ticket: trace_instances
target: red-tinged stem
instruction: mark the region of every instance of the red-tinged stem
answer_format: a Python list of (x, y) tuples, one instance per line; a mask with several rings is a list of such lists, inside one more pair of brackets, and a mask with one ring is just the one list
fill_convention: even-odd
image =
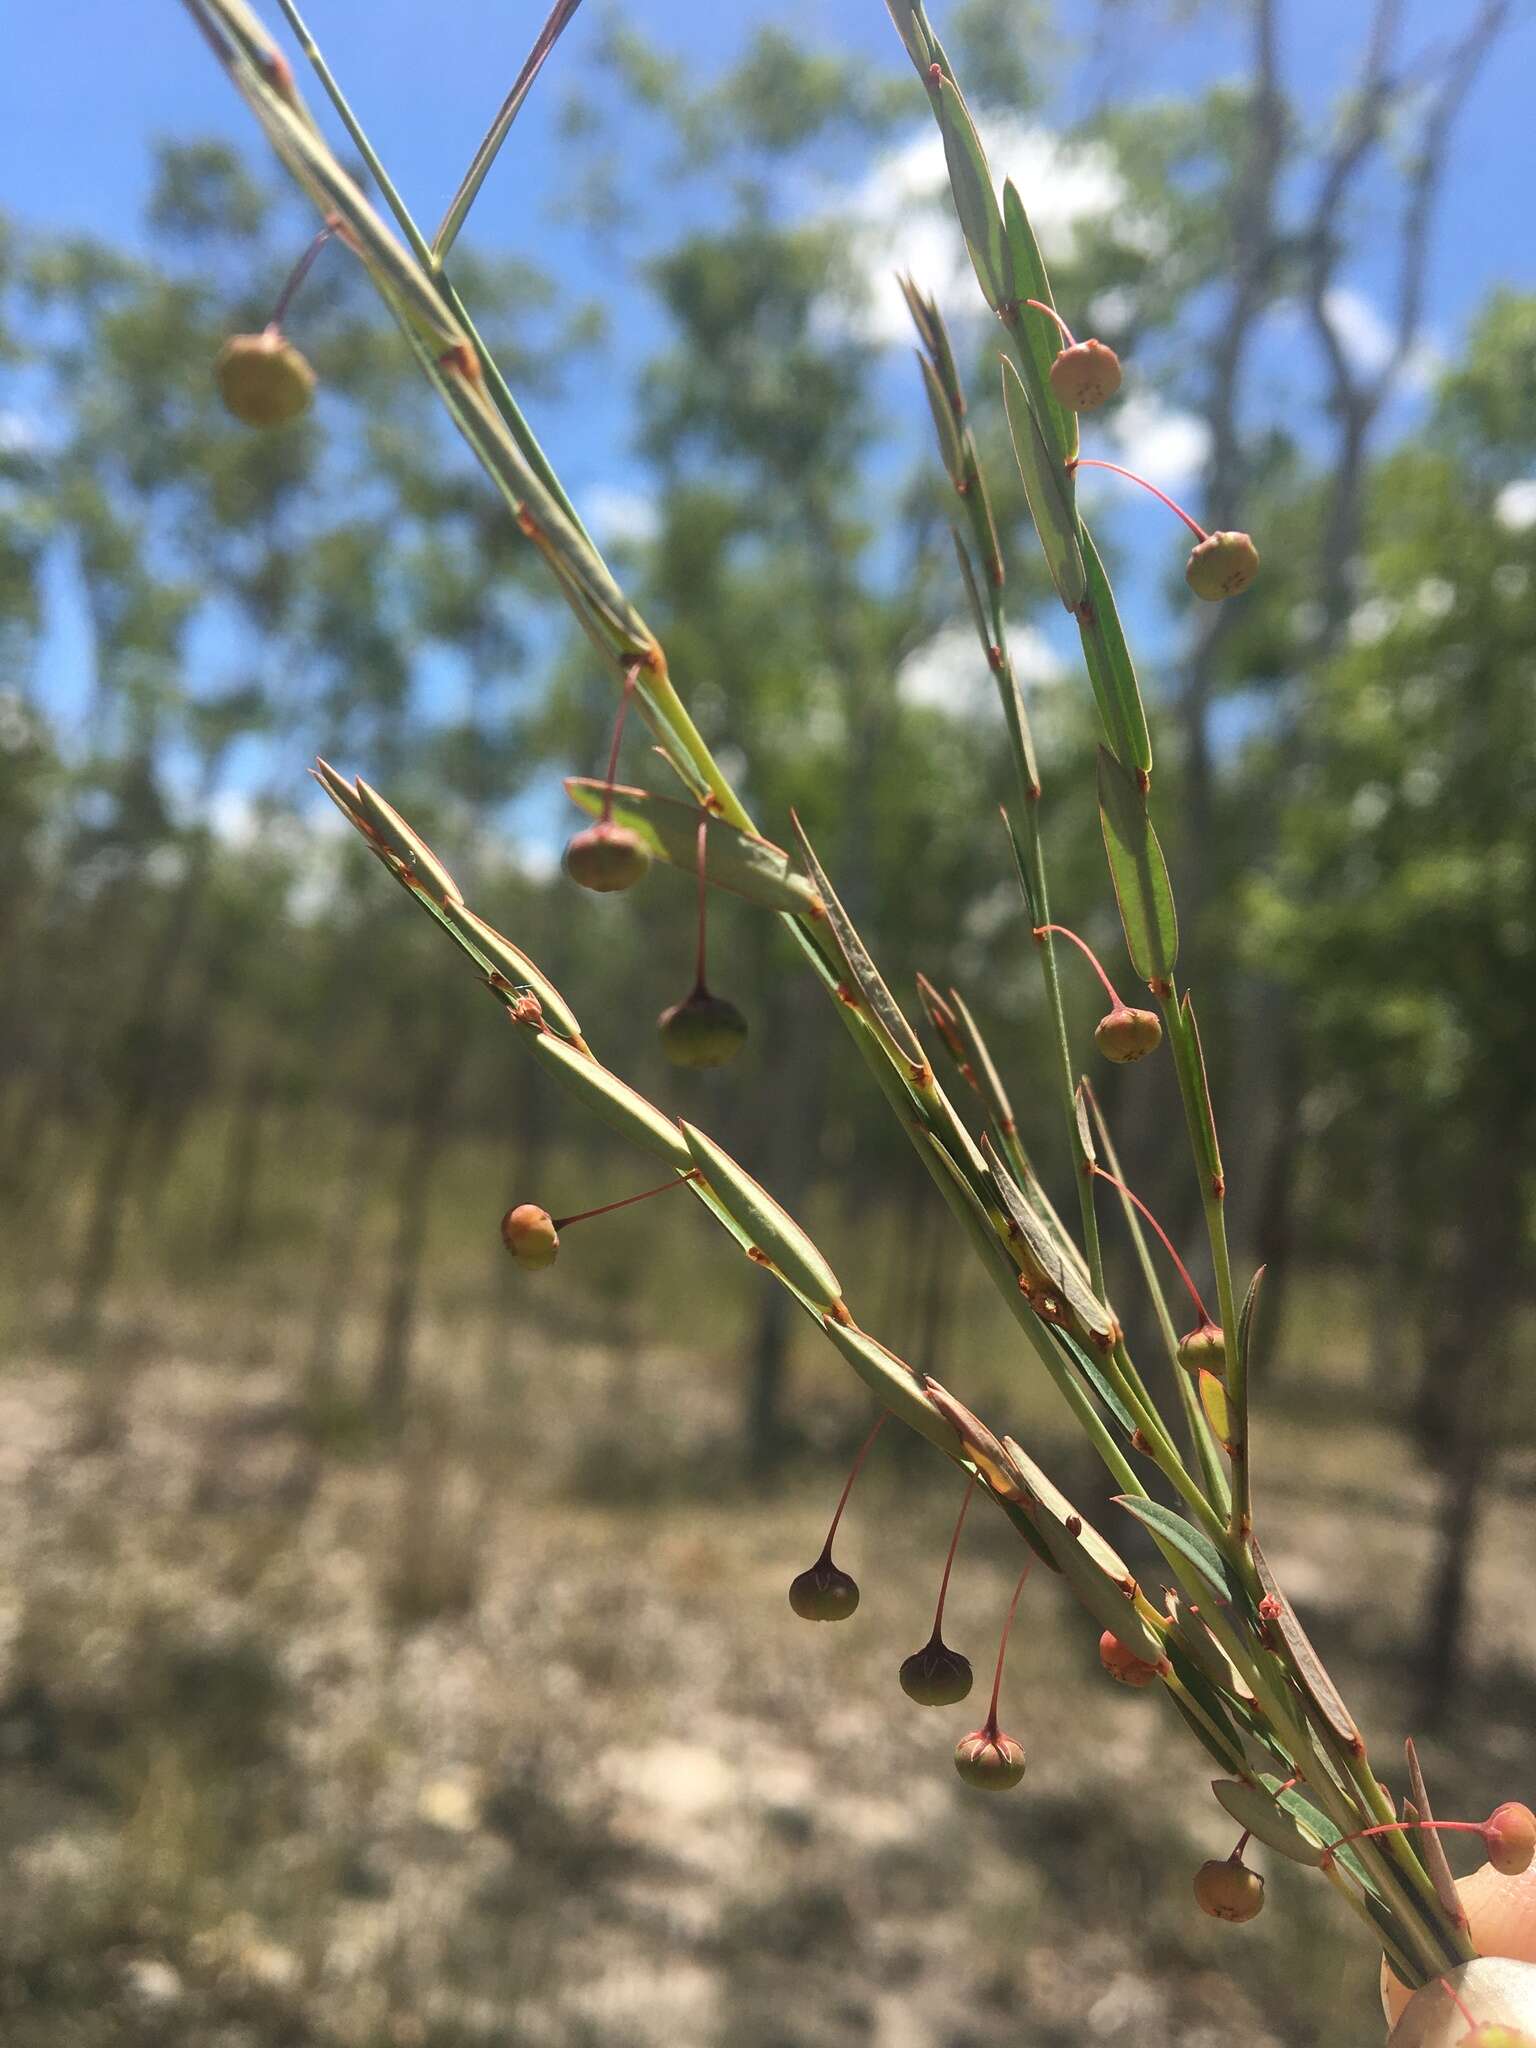
[(1152, 1228), (1172, 1260), (1195, 1306), (1203, 1327), (1215, 1327), (1201, 1296), (1179, 1254), (1159, 1222), (1144, 1202), (1124, 1182), (1095, 1163), (1091, 1169), (1094, 1176), (1108, 1181), (1127, 1197)]
[(940, 1638), (943, 1613), (953, 1565), (961, 1532), (976, 1484), (976, 1479), (973, 1473), (967, 1484), (953, 1532), (942, 1576), (933, 1626), (933, 1638), (936, 1642)]
[(1020, 1598), (1033, 1566), (1033, 1558), (1025, 1565), (1014, 1590), (1003, 1628), (996, 1665), (988, 1717), (983, 1731), (994, 1740), (998, 1733), (997, 1714), (1004, 1663), (1009, 1636)]
[(696, 976), (695, 993), (706, 992), (706, 984), (707, 854), (707, 814), (701, 814), (697, 830), (697, 885), (698, 893), (697, 916)]
[(1066, 347), (1074, 347), (1076, 343), (1075, 338), (1069, 326), (1054, 308), (1037, 299), (1031, 298), (1025, 301), (1026, 305), (1045, 315), (1055, 323), (1061, 334)]
[(1125, 1006), (1093, 950), (1070, 928), (1054, 923), (1049, 923), (1033, 928), (1032, 935), (1038, 939), (1047, 934), (1057, 934), (1071, 941), (1090, 963), (1104, 988), (1113, 1007), (1122, 1010)]
[(588, 1220), (654, 1197), (698, 1178), (697, 1168), (691, 1170), (666, 1182), (637, 1194), (569, 1216), (553, 1219), (556, 1230), (563, 1230), (577, 1223)]
[(270, 330), (279, 328), (288, 307), (322, 249), (335, 231), (337, 223), (329, 219), (314, 237), (290, 273), (273, 308), (268, 325)]
[(1478, 2024), (1476, 2018), (1446, 1976), (1442, 1975), (1438, 1980), (1440, 1986), (1470, 2028), (1475, 2028)]
[(1331, 1858), (1342, 1848), (1356, 1841), (1393, 1832), (1403, 1832), (1413, 1829), (1441, 1832), (1469, 1832), (1486, 1838), (1486, 1824), (1461, 1821), (1398, 1820), (1374, 1825), (1344, 1837), (1330, 1845), (1325, 1853)]
[(601, 821), (605, 825), (611, 822), (615, 778), (622, 734), (630, 701), (636, 686), (639, 664), (632, 664), (626, 669), (613, 731), (605, 783)]
[(856, 1455), (840, 1496), (830, 1524), (819, 1563), (830, 1563), (832, 1544), (851, 1491), (870, 1449), (887, 1419), (887, 1412), (881, 1412)]
[(1202, 542), (1209, 538), (1207, 532), (1174, 500), (1151, 482), (1133, 471), (1115, 463), (1095, 458), (1077, 458), (1066, 465), (1069, 472), (1088, 466), (1107, 470), (1136, 483), (1160, 500), (1165, 506), (1176, 514)]
[(1247, 1845), (1252, 1838), (1251, 1831), (1244, 1829), (1227, 1860), (1233, 1863), (1241, 1862)]

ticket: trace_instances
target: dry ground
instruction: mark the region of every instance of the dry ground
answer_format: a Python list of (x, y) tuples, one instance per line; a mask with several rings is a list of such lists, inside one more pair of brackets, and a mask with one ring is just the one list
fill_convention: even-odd
[[(1209, 1768), (1156, 1700), (1114, 1689), (1097, 1674), (1091, 1628), (1046, 1584), (1029, 1586), (1005, 1688), (1004, 1720), (1031, 1752), (1024, 1787), (994, 1800), (959, 1785), (948, 1752), (980, 1710), (920, 1711), (897, 1692), (894, 1667), (924, 1637), (956, 1491), (938, 1462), (887, 1443), (856, 1494), (839, 1552), (865, 1589), (850, 1625), (816, 1629), (792, 1617), (784, 1587), (816, 1550), (841, 1471), (814, 1456), (768, 1495), (741, 1487), (732, 1446), (735, 1389), (687, 1354), (615, 1352), (524, 1331), (390, 1451), (300, 1408), (282, 1367), (123, 1352), (93, 1370), (38, 1361), (0, 1378), (0, 1525), (9, 1582), (0, 1600), (0, 2036), (9, 2048), (522, 2048), (1075, 2048), (1084, 2043), (1260, 2048), (1376, 2042), (1369, 1957), (1325, 1886), (1271, 1861), (1267, 1914), (1248, 1930), (1214, 1925), (1192, 1910), (1188, 1872), (1234, 1835), (1205, 1792)], [(1307, 1422), (1270, 1418), (1261, 1485), (1273, 1556), (1396, 1777), (1410, 1617), (1424, 1571), (1429, 1485), (1398, 1438), (1335, 1401)], [(1493, 1517), (1477, 1587), (1477, 1660), (1451, 1740), (1428, 1748), (1447, 1813), (1529, 1793), (1536, 1618), (1528, 1595), (1530, 1474), (1515, 1470)], [(949, 1635), (984, 1670), (1020, 1552), (1009, 1532), (978, 1513), (961, 1552)], [(863, 1415), (848, 1406), (832, 1432), (855, 1441)], [(1079, 1484), (1068, 1446), (1055, 1468)]]

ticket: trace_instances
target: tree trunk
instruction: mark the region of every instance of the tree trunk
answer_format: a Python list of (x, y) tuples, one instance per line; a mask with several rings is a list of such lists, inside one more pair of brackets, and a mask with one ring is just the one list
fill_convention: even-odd
[(371, 1408), (376, 1423), (385, 1430), (396, 1430), (404, 1419), (409, 1391), (424, 1239), (433, 1173), (448, 1130), (447, 1100), (454, 1069), (445, 1031), (434, 1054), (423, 1060), (400, 1173), (397, 1219), (378, 1348), (371, 1386)]

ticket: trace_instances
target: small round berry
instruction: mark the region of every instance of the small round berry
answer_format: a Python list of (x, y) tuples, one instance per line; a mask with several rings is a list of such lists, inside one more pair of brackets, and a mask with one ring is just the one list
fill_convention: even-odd
[(1226, 1356), (1224, 1330), (1214, 1323), (1206, 1322), (1179, 1337), (1177, 1353), (1179, 1364), (1192, 1374), (1204, 1369), (1220, 1376), (1224, 1371)]
[(695, 988), (685, 1000), (664, 1010), (657, 1020), (665, 1056), (676, 1066), (697, 1069), (714, 1068), (728, 1063), (742, 1050), (749, 1032), (747, 1020), (735, 1004), (702, 988)]
[(558, 1254), (559, 1237), (549, 1212), (538, 1205), (525, 1202), (510, 1209), (501, 1220), (501, 1235), (507, 1249), (520, 1266), (532, 1270), (546, 1268), (554, 1263)]
[(852, 1576), (834, 1565), (829, 1558), (823, 1558), (794, 1578), (789, 1589), (789, 1603), (796, 1614), (807, 1621), (834, 1622), (849, 1618), (858, 1607), (860, 1596), (859, 1588)]
[(1104, 1056), (1117, 1063), (1131, 1063), (1141, 1059), (1156, 1049), (1163, 1037), (1161, 1022), (1154, 1012), (1121, 1005), (1107, 1012), (1094, 1030), (1095, 1043)]
[(1047, 376), (1054, 396), (1068, 409), (1079, 412), (1096, 409), (1117, 393), (1122, 381), (1121, 364), (1115, 352), (1096, 338), (1063, 347), (1054, 359)]
[(215, 363), (215, 376), (225, 409), (246, 425), (265, 428), (285, 425), (300, 417), (309, 408), (316, 382), (315, 373), (301, 352), (275, 328), (260, 333), (235, 335), (223, 344)]
[(1536, 2040), (1528, 2033), (1500, 2022), (1483, 2021), (1476, 2024), (1457, 2041), (1456, 2048), (1536, 2048)]
[(1264, 1907), (1264, 1879), (1239, 1860), (1208, 1861), (1201, 1865), (1194, 1878), (1194, 1893), (1201, 1910), (1210, 1916), (1233, 1923), (1243, 1923), (1254, 1919)]
[(1106, 1674), (1119, 1683), (1135, 1689), (1143, 1688), (1158, 1679), (1159, 1667), (1136, 1655), (1110, 1631), (1105, 1630), (1099, 1640), (1099, 1659)]
[(902, 1689), (913, 1702), (927, 1706), (948, 1706), (964, 1700), (973, 1688), (973, 1673), (969, 1660), (934, 1636), (923, 1648), (907, 1657), (900, 1666), (899, 1678)]
[(964, 1782), (976, 1788), (991, 1791), (1005, 1791), (1017, 1786), (1025, 1774), (1026, 1759), (1023, 1747), (1011, 1736), (991, 1728), (983, 1728), (964, 1736), (956, 1746), (954, 1757), (956, 1771)]
[(1245, 590), (1257, 578), (1260, 556), (1250, 537), (1242, 532), (1219, 531), (1209, 534), (1193, 548), (1186, 566), (1186, 581), (1196, 596), (1209, 601), (1218, 601)]
[(579, 885), (601, 894), (630, 889), (642, 880), (651, 867), (651, 855), (639, 836), (628, 828), (602, 821), (574, 835), (564, 851), (565, 870)]
[(1536, 1858), (1536, 1816), (1530, 1808), (1518, 1802), (1505, 1802), (1495, 1809), (1483, 1829), (1489, 1864), (1502, 1875), (1515, 1876), (1525, 1872)]

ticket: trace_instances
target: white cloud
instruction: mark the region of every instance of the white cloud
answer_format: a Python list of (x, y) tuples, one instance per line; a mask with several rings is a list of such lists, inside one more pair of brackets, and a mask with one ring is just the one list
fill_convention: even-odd
[(1197, 477), (1209, 457), (1211, 436), (1209, 426), (1196, 415), (1169, 406), (1153, 393), (1132, 391), (1103, 417), (1111, 428), (1118, 453), (1124, 464), (1165, 489), (1176, 491)]
[(1524, 531), (1536, 524), (1536, 477), (1516, 480), (1507, 485), (1499, 492), (1494, 505), (1495, 517), (1502, 526), (1511, 531)]
[[(906, 658), (896, 675), (896, 691), (900, 701), (910, 706), (937, 709), (968, 721), (985, 715), (996, 706), (995, 684), (971, 624), (956, 623), (943, 628)], [(1046, 684), (1060, 679), (1062, 664), (1042, 635), (1030, 627), (1009, 623), (1009, 650), (1017, 679), (1024, 686)]]
[[(1390, 360), (1396, 342), (1392, 330), (1374, 303), (1356, 289), (1342, 286), (1331, 289), (1325, 296), (1324, 308), (1353, 367), (1367, 376), (1378, 374)], [(1423, 337), (1411, 347), (1395, 378), (1400, 387), (1419, 394), (1428, 389), (1444, 363), (1441, 352), (1433, 341)]]
[(598, 483), (585, 492), (578, 509), (600, 547), (649, 543), (658, 532), (659, 520), (654, 500), (648, 493), (616, 484)]
[[(942, 137), (935, 128), (927, 127), (879, 156), (864, 177), (817, 209), (821, 216), (848, 222), (852, 263), (868, 285), (869, 304), (852, 325), (864, 339), (884, 346), (911, 342), (911, 322), (894, 276), (898, 269), (910, 273), (951, 319), (985, 311), (950, 201)], [(1135, 239), (1139, 227), (1126, 215), (1126, 188), (1109, 147), (1101, 143), (1068, 144), (1044, 127), (1005, 115), (985, 120), (985, 139), (997, 189), (1011, 175), (1025, 201), (1046, 262), (1070, 257), (1079, 224), (1114, 210), (1121, 238)], [(850, 320), (840, 309), (827, 317), (846, 331)], [(1151, 241), (1148, 223), (1139, 230), (1143, 244)]]

